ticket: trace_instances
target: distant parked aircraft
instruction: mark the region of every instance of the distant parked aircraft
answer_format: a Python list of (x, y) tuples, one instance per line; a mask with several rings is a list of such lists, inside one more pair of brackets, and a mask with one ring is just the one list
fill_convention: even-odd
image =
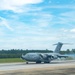
[(21, 57), (22, 59), (27, 61), (26, 63), (28, 64), (28, 60), (30, 62), (34, 62), (39, 63), (44, 62), (45, 63), (49, 63), (53, 60), (55, 59), (64, 57), (64, 58), (69, 56), (59, 54), (59, 50), (60, 51), (63, 44), (68, 44), (66, 43), (57, 42), (59, 43), (53, 45), (57, 45), (54, 52), (52, 53), (27, 53), (26, 55), (22, 55)]

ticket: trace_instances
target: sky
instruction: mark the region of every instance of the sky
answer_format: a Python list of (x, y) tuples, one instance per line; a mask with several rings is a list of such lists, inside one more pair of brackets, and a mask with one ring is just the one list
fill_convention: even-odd
[(35, 49), (46, 49), (53, 50), (56, 48), (52, 44), (59, 42), (67, 43), (71, 43), (74, 45), (64, 45), (62, 49), (66, 50), (67, 49), (74, 49), (75, 47), (75, 0), (0, 0), (0, 50), (3, 49)]

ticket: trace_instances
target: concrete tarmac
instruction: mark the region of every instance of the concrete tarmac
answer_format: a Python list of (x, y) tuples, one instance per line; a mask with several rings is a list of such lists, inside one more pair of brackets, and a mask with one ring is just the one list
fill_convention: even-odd
[[(31, 63), (27, 64), (23, 62), (24, 63), (8, 63), (0, 64), (0, 75), (7, 75), (5, 74), (9, 75), (7, 74), (12, 75), (19, 75), (17, 74), (12, 74), (17, 72), (18, 74), (19, 72), (23, 73), (25, 72), (26, 73), (26, 72), (37, 71), (44, 71), (48, 70), (46, 71), (51, 70), (63, 69), (64, 67), (64, 69), (69, 68), (75, 68), (75, 60), (63, 60), (61, 61), (52, 61), (52, 62), (48, 64), (40, 63), (42, 64)], [(20, 75), (22, 75), (21, 73)], [(34, 73), (35, 72), (33, 72), (33, 73)], [(29, 74), (28, 73), (28, 75), (29, 75)], [(40, 74), (39, 73), (39, 75), (40, 75)], [(25, 75), (25, 74), (24, 74), (24, 75)]]

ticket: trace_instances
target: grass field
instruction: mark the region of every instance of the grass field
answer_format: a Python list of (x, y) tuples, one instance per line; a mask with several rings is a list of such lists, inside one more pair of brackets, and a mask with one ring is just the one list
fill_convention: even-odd
[(8, 63), (19, 62), (25, 62), (25, 60), (23, 60), (20, 58), (2, 58), (1, 60), (0, 58), (0, 63)]

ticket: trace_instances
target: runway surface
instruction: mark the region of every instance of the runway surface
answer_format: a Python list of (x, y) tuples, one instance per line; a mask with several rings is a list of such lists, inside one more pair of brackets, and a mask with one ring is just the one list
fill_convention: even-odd
[(18, 70), (22, 70), (25, 69), (23, 70), (35, 69), (39, 68), (40, 69), (44, 68), (48, 68), (52, 67), (50, 68), (55, 67), (60, 67), (67, 66), (72, 65), (70, 66), (74, 65), (75, 68), (75, 60), (63, 60), (61, 61), (52, 61), (52, 62), (48, 64), (42, 63), (41, 64), (31, 63), (27, 64), (23, 62), (24, 63), (8, 63), (0, 64), (0, 72), (7, 71), (13, 71)]

